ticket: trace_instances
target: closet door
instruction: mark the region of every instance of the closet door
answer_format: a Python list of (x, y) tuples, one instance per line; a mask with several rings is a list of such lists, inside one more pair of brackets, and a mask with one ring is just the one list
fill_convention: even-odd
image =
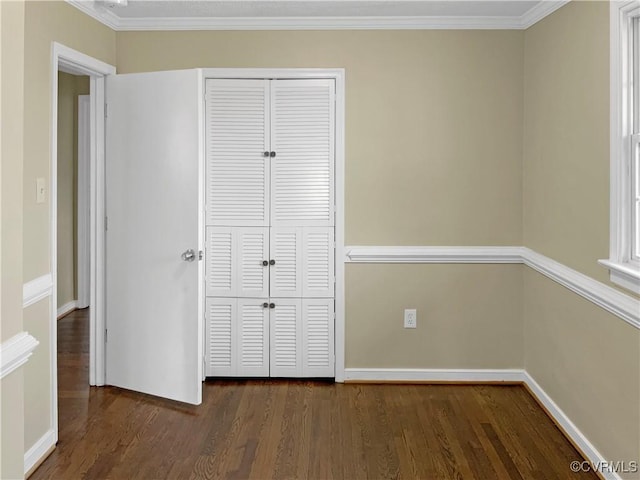
[(206, 321), (208, 333), (205, 352), (205, 376), (269, 376), (269, 338), (268, 323), (269, 311), (267, 299), (251, 298), (242, 299), (230, 298), (206, 298)]
[(236, 376), (269, 376), (269, 332), (268, 323), (269, 315), (268, 300), (256, 298), (242, 298), (237, 300), (237, 314), (236, 319), (238, 332), (237, 339), (237, 367)]
[(302, 299), (302, 377), (334, 377), (334, 334), (335, 308), (333, 299)]
[(303, 274), (302, 297), (319, 297), (330, 298), (334, 297), (335, 285), (334, 265), (335, 237), (333, 227), (302, 227), (302, 237), (303, 253), (302, 270)]
[(237, 300), (232, 298), (206, 298), (206, 322), (207, 332), (205, 352), (205, 376), (235, 376), (237, 369), (237, 336), (238, 332), (236, 319), (237, 315)]
[(221, 226), (269, 226), (269, 209), (268, 154), (270, 143), (268, 80), (234, 80), (211, 79), (206, 81), (206, 126), (207, 186), (207, 224)]
[(275, 306), (270, 312), (270, 377), (302, 377), (302, 303), (301, 299), (284, 299), (272, 298), (271, 300)]
[(270, 260), (274, 263), (270, 268), (270, 296), (275, 297), (311, 297), (330, 298), (334, 297), (335, 268), (334, 263), (334, 227), (272, 227), (270, 235)]
[(271, 298), (274, 308), (270, 309), (270, 376), (275, 377), (312, 377), (325, 378), (334, 376), (334, 299), (289, 299)]
[(335, 84), (333, 80), (273, 80), (271, 84), (271, 150), (276, 154), (271, 160), (271, 227), (292, 226), (334, 226), (334, 141), (335, 119)]
[(207, 259), (206, 290), (208, 296), (251, 297), (267, 297), (269, 293), (268, 279), (269, 237), (269, 229), (265, 227), (207, 227), (206, 255)]
[(301, 297), (302, 293), (302, 229), (294, 227), (289, 227), (275, 228), (270, 228), (270, 260), (275, 263), (270, 266), (270, 295), (273, 297)]

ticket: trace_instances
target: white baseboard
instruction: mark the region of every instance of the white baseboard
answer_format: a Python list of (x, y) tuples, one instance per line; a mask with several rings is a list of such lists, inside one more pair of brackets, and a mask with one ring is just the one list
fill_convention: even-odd
[(355, 382), (359, 381), (368, 382), (374, 381), (389, 382), (471, 382), (524, 382), (525, 370), (517, 369), (406, 369), (382, 368), (375, 369), (365, 368), (346, 368), (345, 373), (345, 381)]
[(77, 309), (77, 302), (78, 301), (74, 300), (72, 301), (67, 303), (61, 306), (57, 309), (57, 317), (59, 318), (67, 314), (68, 313)]
[(24, 454), (24, 469), (25, 475), (29, 473), (44, 460), (55, 446), (56, 442), (56, 435), (54, 430), (50, 429)]
[[(561, 409), (533, 378), (530, 374), (524, 371), (524, 382), (531, 392), (545, 408), (556, 423), (579, 449), (589, 462), (593, 465), (606, 465), (607, 460), (604, 458), (587, 438)], [(610, 480), (622, 480), (618, 473), (603, 471), (600, 472), (605, 479)]]

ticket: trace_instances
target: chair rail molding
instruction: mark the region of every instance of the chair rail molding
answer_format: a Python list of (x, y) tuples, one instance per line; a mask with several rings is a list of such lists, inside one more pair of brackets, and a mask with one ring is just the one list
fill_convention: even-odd
[(26, 363), (39, 343), (36, 339), (27, 332), (20, 332), (7, 340), (0, 345), (0, 379), (11, 373), (21, 366)]
[(640, 330), (640, 300), (634, 298), (548, 257), (522, 246), (346, 246), (344, 263), (388, 263), (411, 264), (524, 264), (613, 314), (617, 316), (634, 327)]
[(41, 300), (48, 297), (52, 294), (53, 281), (51, 273), (47, 273), (28, 282), (23, 285), (23, 308), (25, 308), (36, 303)]
[(522, 263), (523, 248), (515, 246), (350, 246), (345, 248), (348, 263)]

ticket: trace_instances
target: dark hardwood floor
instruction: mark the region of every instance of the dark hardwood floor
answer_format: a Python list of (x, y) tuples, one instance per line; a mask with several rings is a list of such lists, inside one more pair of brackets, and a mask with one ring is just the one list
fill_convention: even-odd
[(480, 479), (575, 479), (598, 478), (592, 474), (570, 472), (569, 463), (582, 458), (522, 386), (493, 386), (330, 384), (321, 382), (268, 380), (206, 382), (201, 406), (193, 407), (114, 388), (88, 388), (88, 311), (75, 311), (59, 321), (59, 442), (56, 450), (30, 478), (35, 479), (158, 479), (162, 478), (305, 479)]

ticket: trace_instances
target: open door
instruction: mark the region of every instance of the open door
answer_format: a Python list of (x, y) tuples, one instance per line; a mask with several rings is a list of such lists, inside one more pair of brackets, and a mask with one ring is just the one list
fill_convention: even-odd
[(200, 70), (186, 70), (107, 76), (106, 163), (106, 208), (107, 214), (106, 251), (106, 309), (107, 335), (106, 384), (192, 404), (200, 404), (202, 395), (202, 294), (200, 290), (201, 268), (201, 190), (200, 186), (202, 101)]

